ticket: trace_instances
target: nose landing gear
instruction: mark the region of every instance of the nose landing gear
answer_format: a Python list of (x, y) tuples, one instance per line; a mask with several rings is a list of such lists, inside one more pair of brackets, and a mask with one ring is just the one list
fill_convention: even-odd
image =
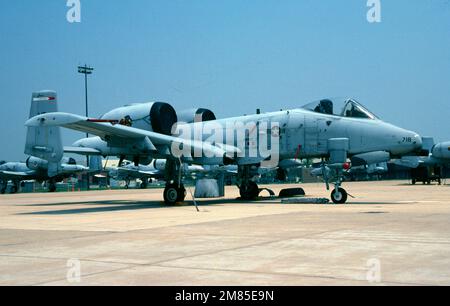
[[(346, 163), (342, 165), (338, 164), (327, 166), (334, 168), (336, 172), (335, 176), (337, 181), (334, 184), (334, 188), (331, 194), (331, 199), (334, 204), (345, 204), (347, 201), (349, 195), (345, 189), (341, 188), (341, 185), (344, 179), (343, 170), (346, 169), (346, 170), (350, 168), (349, 164)], [(330, 185), (329, 180), (330, 178), (328, 177), (325, 164), (323, 164), (322, 169), (323, 177), (326, 184), (327, 190), (330, 190)]]
[(336, 188), (338, 189), (334, 189), (331, 194), (331, 198), (334, 204), (345, 204), (347, 200), (348, 196), (348, 195), (345, 189), (341, 188)]

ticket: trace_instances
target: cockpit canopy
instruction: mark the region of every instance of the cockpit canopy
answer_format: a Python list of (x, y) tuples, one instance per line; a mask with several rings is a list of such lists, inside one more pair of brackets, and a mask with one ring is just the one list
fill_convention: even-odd
[(365, 119), (369, 119), (373, 120), (379, 118), (371, 112), (354, 99), (325, 99), (305, 105), (301, 108), (319, 113), (343, 117)]

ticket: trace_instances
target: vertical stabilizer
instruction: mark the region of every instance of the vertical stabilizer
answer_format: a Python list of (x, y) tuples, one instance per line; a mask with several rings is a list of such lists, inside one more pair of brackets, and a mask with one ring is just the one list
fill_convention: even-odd
[[(46, 160), (51, 164), (59, 164), (63, 155), (63, 148), (61, 135), (59, 127), (28, 127), (27, 132), (25, 152), (26, 154)], [(40, 114), (47, 113), (56, 112), (58, 111), (57, 102), (57, 95), (55, 91), (40, 91), (32, 94), (32, 98), (30, 112), (30, 118)]]

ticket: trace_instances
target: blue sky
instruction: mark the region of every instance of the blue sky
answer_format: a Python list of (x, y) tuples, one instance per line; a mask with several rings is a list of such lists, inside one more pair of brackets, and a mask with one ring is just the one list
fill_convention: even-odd
[[(2, 0), (0, 7), (0, 72), (1, 103), (0, 140), (3, 144), (0, 159), (22, 161), (26, 130), (23, 124), (28, 116), (31, 92), (43, 89), (58, 90), (60, 111), (84, 114), (84, 81), (75, 69), (78, 64), (88, 63), (97, 69), (90, 80), (90, 112), (94, 117), (123, 104), (156, 100), (170, 102), (178, 110), (199, 106), (213, 109), (219, 117), (253, 113), (257, 107), (267, 111), (299, 107), (318, 98), (354, 96), (385, 121), (435, 137), (437, 141), (450, 140), (450, 4), (448, 0), (382, 0), (382, 23), (368, 24), (366, 0), (221, 0), (163, 0), (134, 0), (130, 1), (82, 0), (81, 23), (69, 24), (66, 19), (66, 0)], [(82, 133), (64, 132), (65, 146), (82, 137)]]

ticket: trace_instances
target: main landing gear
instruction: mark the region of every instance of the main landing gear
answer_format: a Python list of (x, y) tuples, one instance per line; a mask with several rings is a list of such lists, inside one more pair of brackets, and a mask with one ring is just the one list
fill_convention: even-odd
[(14, 194), (18, 192), (19, 190), (19, 182), (13, 182), (13, 185), (10, 190), (10, 194)]
[(6, 193), (7, 185), (7, 181), (1, 181), (0, 188), (0, 192), (1, 194), (5, 194)]
[(140, 188), (143, 189), (147, 189), (148, 185), (148, 180), (147, 178), (143, 178), (141, 179), (142, 181), (140, 185)]
[(54, 181), (49, 181), (48, 184), (48, 190), (51, 194), (52, 193), (56, 192), (57, 189), (56, 184)]
[(174, 205), (179, 202), (183, 202), (186, 197), (186, 190), (182, 182), (182, 171), (181, 162), (177, 160), (167, 160), (165, 172), (167, 185), (164, 190), (164, 200), (165, 204), (170, 205)]
[[(255, 182), (251, 180), (257, 173), (258, 168), (252, 165), (245, 165), (243, 166), (239, 166), (238, 173), (238, 179), (240, 182), (239, 187), (240, 195), (242, 200), (253, 200), (257, 199), (261, 190), (260, 190), (258, 186)], [(255, 171), (256, 168), (256, 173)]]

